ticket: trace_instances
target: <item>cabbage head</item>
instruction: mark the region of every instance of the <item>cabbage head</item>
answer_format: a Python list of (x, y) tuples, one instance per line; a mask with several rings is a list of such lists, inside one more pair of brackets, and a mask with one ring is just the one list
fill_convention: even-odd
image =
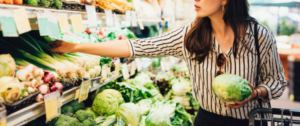
[(213, 81), (212, 89), (216, 97), (228, 104), (235, 104), (235, 101), (242, 101), (246, 99), (247, 98), (251, 97), (252, 90), (250, 86), (248, 85), (248, 81), (237, 75), (229, 74), (224, 74), (217, 76)]
[(144, 100), (140, 100), (137, 104), (140, 108), (143, 115), (148, 115), (149, 112), (151, 108), (152, 100), (150, 99), (142, 99)]
[(109, 116), (114, 114), (122, 103), (124, 103), (124, 100), (121, 94), (121, 93), (116, 90), (112, 89), (106, 89), (97, 95), (93, 102), (92, 107), (93, 110), (100, 115), (102, 115)]
[(126, 122), (126, 125), (130, 125), (129, 124), (132, 126), (138, 126), (142, 118), (142, 113), (140, 109), (140, 107), (135, 104), (131, 103), (123, 103), (125, 104), (121, 104), (121, 105), (118, 109), (115, 114), (116, 118), (117, 119), (121, 117), (122, 119), (122, 120)]
[(157, 110), (155, 111), (151, 111), (147, 117), (146, 117), (145, 121), (145, 125), (148, 126), (169, 126), (171, 125), (171, 121), (170, 118), (167, 113), (163, 113)]
[(191, 92), (191, 84), (190, 80), (182, 78), (179, 79), (175, 81), (173, 81), (172, 90), (173, 90), (173, 94), (176, 96), (182, 96), (187, 94), (185, 93)]

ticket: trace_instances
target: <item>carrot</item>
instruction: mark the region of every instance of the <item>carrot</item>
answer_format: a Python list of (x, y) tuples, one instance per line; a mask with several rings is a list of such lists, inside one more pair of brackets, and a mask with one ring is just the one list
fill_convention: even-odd
[(13, 4), (13, 0), (3, 0), (3, 3), (8, 4)]
[(0, 0), (0, 3), (3, 3), (3, 0)]
[(23, 0), (13, 0), (14, 4), (22, 5), (23, 4)]

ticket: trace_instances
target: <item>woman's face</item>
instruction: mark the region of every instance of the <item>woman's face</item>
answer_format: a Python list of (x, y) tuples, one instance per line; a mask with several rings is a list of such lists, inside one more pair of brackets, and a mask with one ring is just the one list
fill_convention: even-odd
[(197, 13), (197, 17), (208, 17), (217, 13), (222, 13), (222, 6), (225, 5), (227, 0), (195, 0), (195, 9)]

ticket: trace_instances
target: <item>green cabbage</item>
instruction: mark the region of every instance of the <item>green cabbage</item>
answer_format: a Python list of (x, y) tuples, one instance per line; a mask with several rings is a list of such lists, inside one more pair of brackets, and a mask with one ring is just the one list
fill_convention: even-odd
[(216, 97), (228, 104), (235, 104), (235, 101), (242, 101), (246, 99), (247, 98), (251, 97), (252, 92), (251, 88), (248, 84), (247, 80), (246, 80), (241, 77), (237, 75), (227, 74), (224, 74), (217, 76), (213, 81), (212, 89)]
[(132, 126), (138, 126), (138, 125), (142, 118), (142, 113), (139, 106), (136, 105), (132, 103), (123, 103), (125, 104), (121, 104), (121, 105), (116, 112), (115, 115), (117, 119), (121, 117), (126, 123), (126, 125), (130, 125), (129, 124)]
[(186, 95), (186, 93), (191, 92), (191, 83), (189, 79), (179, 78), (181, 79), (179, 79), (175, 81), (172, 82), (174, 82), (172, 86), (173, 93), (174, 95), (179, 96)]
[(139, 101), (137, 105), (140, 107), (143, 115), (148, 115), (149, 112), (151, 108), (152, 100), (150, 99), (144, 99), (140, 101)]
[(85, 107), (85, 111), (89, 112), (93, 114), (94, 118), (97, 118), (99, 115), (94, 111), (93, 110), (91, 107), (87, 107), (86, 109)]
[(121, 94), (121, 93), (116, 90), (112, 89), (107, 89), (97, 95), (93, 102), (92, 107), (92, 109), (100, 115), (102, 115), (109, 116), (114, 114), (122, 103), (124, 103), (124, 100)]
[(168, 114), (160, 112), (161, 111), (152, 111), (154, 112), (150, 112), (148, 116), (146, 117), (145, 122), (146, 126), (169, 126), (171, 125), (171, 121), (169, 117), (168, 118)]

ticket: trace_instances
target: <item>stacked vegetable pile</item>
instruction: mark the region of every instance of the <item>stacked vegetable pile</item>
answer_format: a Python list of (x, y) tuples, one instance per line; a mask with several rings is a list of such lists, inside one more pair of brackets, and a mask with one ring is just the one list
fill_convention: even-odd
[[(135, 126), (161, 126), (165, 125), (180, 126), (180, 125), (189, 126), (192, 124), (191, 115), (186, 112), (183, 106), (178, 103), (171, 101), (164, 101), (162, 95), (160, 94), (157, 86), (155, 86), (153, 82), (147, 74), (141, 73), (134, 78), (125, 82), (111, 82), (105, 86), (100, 88), (99, 91), (101, 93), (95, 93), (90, 96), (90, 98), (93, 102), (90, 107), (85, 106), (85, 104), (74, 101), (62, 107), (61, 111), (63, 115), (60, 116), (48, 123), (48, 125), (52, 126), (57, 125), (70, 125), (101, 126), (113, 126), (111, 125), (122, 126), (128, 125)], [(61, 121), (59, 120), (64, 120), (65, 122)]]
[(62, 40), (74, 43), (93, 43), (110, 41), (114, 40), (118, 40), (133, 39), (137, 38), (134, 33), (127, 29), (119, 29), (119, 30), (115, 28), (87, 28), (85, 32), (73, 34), (72, 32), (67, 32), (61, 33), (61, 38)]
[(129, 9), (133, 8), (132, 4), (129, 3), (125, 0), (96, 0), (95, 6), (97, 6), (103, 9), (110, 10), (117, 10), (123, 13), (128, 10), (131, 10)]
[(0, 37), (0, 42), (1, 48), (3, 53), (7, 53), (11, 54), (16, 61), (17, 65), (25, 65), (32, 64), (47, 71), (57, 72), (58, 76), (54, 76), (54, 80), (57, 79), (64, 82), (73, 82), (79, 79), (86, 78), (95, 77), (100, 75), (101, 68), (100, 65), (100, 56), (89, 55), (85, 54), (77, 53), (66, 53), (62, 55), (58, 53), (51, 53), (49, 50), (51, 47), (46, 43), (52, 40), (47, 37), (41, 37), (38, 35), (36, 35), (36, 31), (31, 31), (33, 32), (23, 34), (16, 38), (4, 37)]

